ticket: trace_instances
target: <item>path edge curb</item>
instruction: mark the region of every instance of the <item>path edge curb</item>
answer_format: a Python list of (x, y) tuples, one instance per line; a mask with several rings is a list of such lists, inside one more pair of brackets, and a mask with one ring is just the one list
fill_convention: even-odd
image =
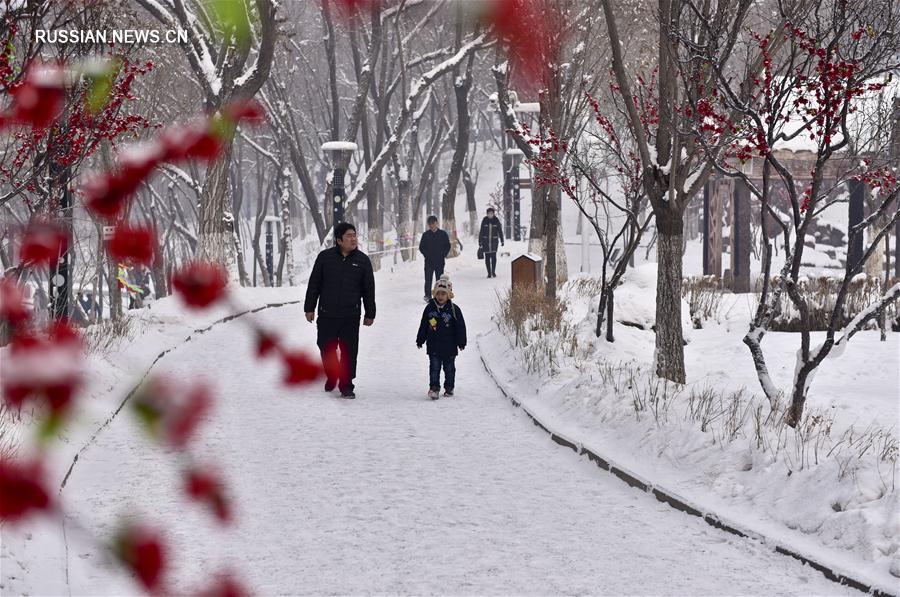
[(652, 483), (607, 458), (597, 454), (580, 443), (569, 438), (552, 429), (525, 406), (496, 376), (488, 363), (481, 345), (482, 338), (487, 334), (479, 334), (476, 338), (476, 344), (483, 367), (503, 395), (517, 408), (521, 409), (535, 425), (547, 433), (554, 442), (585, 456), (600, 468), (612, 474), (630, 486), (650, 494), (658, 500), (681, 512), (700, 518), (710, 526), (740, 537), (755, 539), (770, 547), (777, 553), (791, 557), (811, 567), (832, 581), (878, 597), (900, 597), (900, 594), (888, 591), (874, 583), (868, 583), (840, 572), (772, 539), (761, 533), (747, 529), (712, 512), (707, 511), (661, 486)]

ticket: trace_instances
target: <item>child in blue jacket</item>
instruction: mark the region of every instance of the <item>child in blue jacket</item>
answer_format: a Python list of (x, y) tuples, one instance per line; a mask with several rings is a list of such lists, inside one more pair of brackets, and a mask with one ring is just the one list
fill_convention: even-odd
[(459, 351), (466, 347), (466, 327), (462, 312), (452, 300), (454, 296), (449, 276), (444, 274), (437, 281), (432, 291), (432, 298), (425, 308), (421, 320), (416, 341), (417, 347), (421, 348), (423, 344), (427, 344), (427, 351), (430, 362), (430, 385), (428, 395), (433, 401), (439, 398), (441, 368), (444, 372), (444, 396), (453, 396), (455, 381), (455, 359)]

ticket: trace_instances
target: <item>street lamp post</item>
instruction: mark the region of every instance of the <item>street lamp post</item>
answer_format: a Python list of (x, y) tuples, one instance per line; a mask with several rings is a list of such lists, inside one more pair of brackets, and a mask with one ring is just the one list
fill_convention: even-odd
[(511, 163), (511, 169), (510, 184), (512, 192), (513, 231), (513, 238), (516, 242), (522, 240), (521, 235), (521, 212), (520, 189), (519, 167), (524, 154), (519, 148), (511, 148), (506, 151), (506, 155), (509, 156)]
[[(504, 229), (507, 238), (513, 237), (515, 241), (521, 240), (521, 224), (519, 166), (524, 154), (510, 142), (510, 137), (504, 134), (503, 139), (504, 147), (509, 146), (503, 153), (503, 172), (504, 182), (503, 189)], [(523, 115), (531, 114), (536, 115), (540, 113), (540, 102), (520, 102), (517, 93), (513, 91), (508, 91), (508, 102), (511, 109), (518, 114), (521, 121)], [(495, 92), (488, 98), (492, 109), (497, 112), (501, 130), (505, 128), (503, 118), (500, 112), (498, 96)], [(528, 119), (533, 120), (533, 116)]]
[(357, 148), (356, 143), (339, 141), (330, 141), (322, 144), (321, 148), (329, 156), (333, 168), (332, 175), (333, 219), (334, 226), (344, 221), (345, 213), (345, 196), (344, 177), (352, 154)]
[[(518, 241), (522, 240), (521, 219), (521, 180), (519, 174), (519, 167), (524, 156), (524, 152), (516, 147), (514, 147), (506, 151), (511, 156), (513, 163), (513, 207), (514, 225), (513, 236), (514, 240)], [(540, 111), (540, 102), (519, 102), (518, 98), (513, 107), (520, 121), (528, 120), (530, 126), (534, 127), (534, 121)], [(533, 198), (533, 183), (530, 181), (532, 192)]]
[(266, 268), (269, 278), (269, 283), (274, 285), (273, 277), (274, 275), (274, 239), (277, 226), (281, 223), (281, 219), (277, 216), (266, 216), (265, 220), (266, 228), (265, 251), (265, 262)]
[(512, 156), (508, 153), (511, 149), (506, 149), (502, 157), (503, 175), (503, 200), (502, 204), (503, 220), (503, 232), (505, 237), (510, 239), (511, 235), (512, 220)]

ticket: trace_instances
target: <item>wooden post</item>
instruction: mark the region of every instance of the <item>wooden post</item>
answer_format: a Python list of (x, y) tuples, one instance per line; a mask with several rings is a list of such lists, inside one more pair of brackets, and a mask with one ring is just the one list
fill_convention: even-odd
[(895, 224), (895, 234), (894, 232), (895, 240), (894, 262), (895, 264), (895, 275), (900, 279), (900, 220), (899, 218)]
[(751, 229), (750, 224), (750, 194), (749, 189), (743, 180), (736, 180), (732, 196), (732, 206), (731, 221), (732, 225), (731, 240), (731, 250), (732, 290), (736, 293), (745, 293), (751, 291), (750, 276)]
[(727, 181), (717, 180), (707, 184), (708, 189), (705, 193), (704, 242), (705, 249), (704, 254), (704, 275), (713, 275), (720, 280), (722, 275), (722, 229), (723, 193), (727, 191), (728, 185)]
[(503, 204), (501, 208), (503, 213), (503, 228), (504, 238), (512, 238), (512, 224), (512, 166), (513, 162), (512, 157), (504, 152), (502, 157), (503, 179)]
[[(865, 203), (865, 186), (863, 182), (850, 180), (847, 184), (849, 189), (849, 214), (848, 241), (849, 239), (849, 229), (861, 223), (864, 217)], [(847, 250), (847, 257), (849, 266), (854, 267), (862, 259), (863, 253), (863, 241), (864, 231), (861, 230), (850, 243)]]
[(710, 271), (709, 256), (709, 227), (710, 221), (709, 214), (711, 189), (712, 181), (708, 179), (703, 188), (703, 202), (702, 209), (703, 213), (702, 226), (703, 243), (702, 258), (702, 265), (703, 275), (709, 275)]

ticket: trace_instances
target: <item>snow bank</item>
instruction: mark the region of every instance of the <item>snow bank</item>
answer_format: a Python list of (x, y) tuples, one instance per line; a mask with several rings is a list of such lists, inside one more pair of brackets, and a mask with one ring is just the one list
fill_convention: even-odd
[[(638, 266), (628, 271), (619, 287), (615, 289), (614, 314), (613, 318), (616, 322), (627, 325), (638, 325), (645, 330), (653, 332), (656, 322), (656, 301), (657, 263), (647, 263)], [(681, 311), (682, 327), (685, 339), (689, 340), (692, 325), (690, 319), (689, 307), (686, 301), (681, 299)], [(597, 307), (596, 303), (593, 307), (595, 315)]]
[[(86, 384), (79, 397), (78, 416), (46, 448), (49, 452), (45, 461), (54, 468), (48, 472), (51, 486), (59, 487), (75, 457), (90, 441), (93, 434), (104, 425), (159, 355), (185, 342), (187, 338), (229, 316), (269, 304), (302, 299), (305, 288), (292, 287), (274, 288), (235, 288), (231, 289), (232, 306), (223, 305), (200, 312), (188, 311), (178, 297), (172, 296), (153, 302), (146, 308), (127, 311), (126, 316), (133, 318), (133, 335), (113, 343), (108, 351), (87, 355), (83, 365), (87, 377)], [(36, 517), (19, 526), (10, 525), (3, 528), (0, 544), (0, 586), (2, 594), (43, 595), (61, 595), (70, 593), (69, 583), (101, 587), (110, 594), (138, 594), (137, 584), (118, 567), (87, 561), (80, 568), (76, 565), (74, 553), (68, 553), (58, 520)], [(69, 527), (69, 547), (83, 551), (92, 547), (80, 534)], [(32, 439), (34, 420), (23, 416), (16, 431), (18, 437)], [(90, 514), (81, 511), (72, 524), (90, 522)], [(150, 446), (144, 437), (136, 437), (134, 450)], [(9, 359), (9, 346), (0, 349), (0, 362)], [(37, 448), (26, 442), (21, 445), (22, 454)], [(89, 579), (79, 578), (79, 571), (88, 568)], [(111, 522), (95, 522), (106, 532)], [(204, 373), (208, 379), (217, 372), (209, 370)], [(124, 412), (119, 415), (126, 420), (131, 414)], [(64, 489), (61, 496), (64, 504), (66, 496)], [(70, 569), (65, 568), (68, 558)]]
[[(829, 363), (812, 387), (805, 420), (798, 431), (777, 423), (766, 425), (770, 407), (760, 396), (746, 348), (741, 343), (749, 311), (722, 324), (691, 331), (694, 339), (684, 348), (689, 384), (675, 387), (652, 375), (654, 333), (619, 325), (614, 328), (616, 341), (612, 344), (594, 336), (597, 296), (584, 296), (586, 285), (577, 278), (562, 288), (570, 337), (556, 343), (558, 353), (544, 360), (555, 366), (535, 372), (527, 350), (496, 331), (479, 341), (490, 367), (528, 409), (552, 429), (698, 505), (852, 577), (893, 592), (900, 574), (900, 495), (897, 490), (897, 340), (879, 343), (876, 332), (867, 333), (841, 358)], [(655, 264), (637, 268), (616, 292), (616, 321), (632, 321), (646, 325), (654, 322)], [(799, 339), (793, 334), (769, 334), (763, 346), (770, 355), (775, 383), (786, 388)], [(889, 363), (876, 371), (866, 363)]]

